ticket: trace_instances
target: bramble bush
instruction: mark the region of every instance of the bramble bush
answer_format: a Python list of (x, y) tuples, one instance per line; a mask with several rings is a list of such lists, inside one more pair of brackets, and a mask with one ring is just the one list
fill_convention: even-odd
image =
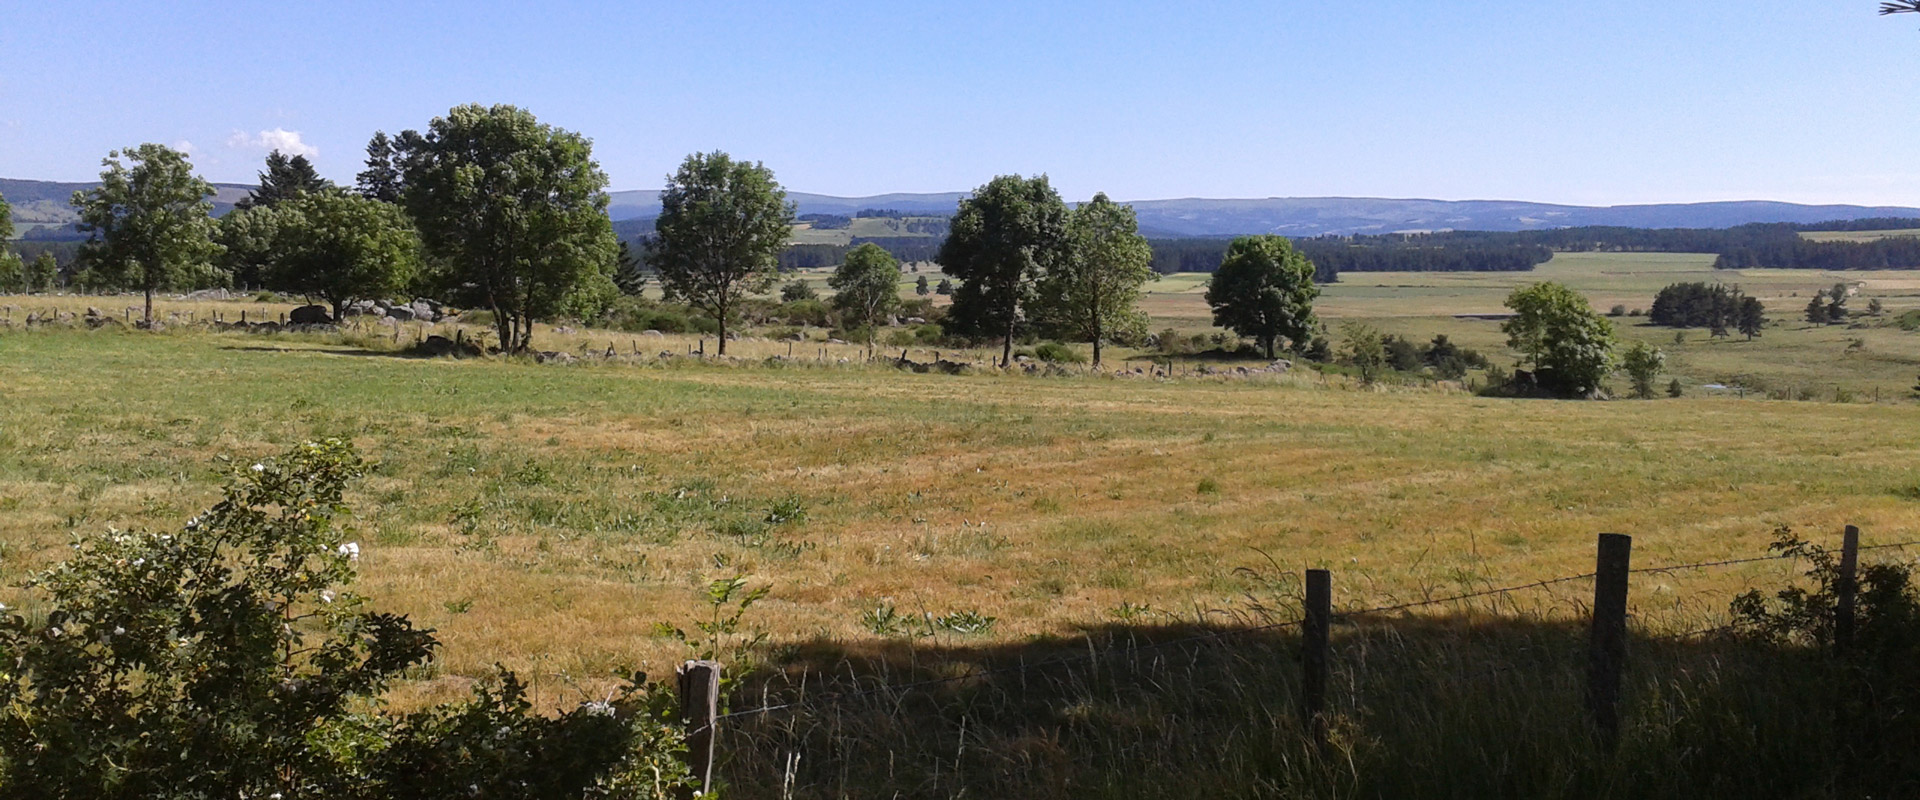
[(305, 798), (552, 797), (633, 798), (665, 796), (686, 783), (670, 694), (648, 689), (641, 675), (604, 699), (551, 717), (534, 713), (516, 676), (504, 670), (468, 700), (403, 714), (384, 709), (380, 698), (394, 680), (432, 660), (438, 641), (403, 616), (373, 610), (350, 590), (361, 549), (336, 522), (348, 514), (342, 492), (366, 467), (346, 442), (327, 439), (234, 471), (221, 502), (171, 533), (113, 531), (75, 542), (73, 557), (25, 584), (44, 616), (8, 613), (0, 628), (0, 798)]

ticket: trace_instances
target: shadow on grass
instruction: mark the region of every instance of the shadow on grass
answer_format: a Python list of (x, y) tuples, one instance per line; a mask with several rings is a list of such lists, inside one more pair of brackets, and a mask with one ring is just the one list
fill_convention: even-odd
[(410, 360), (425, 360), (443, 357), (443, 355), (406, 350), (386, 351), (353, 347), (295, 347), (256, 345), (225, 345), (220, 348), (224, 350), (247, 352), (306, 353), (340, 356), (405, 359)]
[(731, 687), (731, 712), (791, 703), (787, 708), (723, 720), (719, 773), (736, 795), (752, 797), (1130, 797), (1499, 798), (1920, 797), (1920, 742), (1912, 716), (1884, 705), (1898, 687), (1873, 686), (1824, 654), (1722, 637), (1684, 641), (1637, 638), (1631, 646), (1618, 748), (1604, 747), (1584, 708), (1587, 628), (1580, 623), (1463, 616), (1364, 621), (1335, 627), (1329, 697), (1331, 744), (1319, 753), (1305, 735), (1299, 708), (1299, 641), (1294, 628), (1255, 630), (1179, 625), (1113, 625), (1013, 644), (970, 644), (962, 637), (809, 642), (789, 648)]

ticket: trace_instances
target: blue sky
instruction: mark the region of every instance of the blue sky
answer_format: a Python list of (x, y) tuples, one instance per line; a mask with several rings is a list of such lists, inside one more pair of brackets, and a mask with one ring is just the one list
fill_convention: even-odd
[(591, 138), (615, 189), (655, 188), (687, 152), (719, 149), (768, 164), (789, 189), (840, 195), (970, 189), (996, 174), (1047, 172), (1070, 200), (1105, 191), (1119, 199), (1333, 195), (1528, 200), (1593, 204), (1744, 199), (1920, 205), (1920, 154), (1900, 144), (1920, 123), (1912, 66), (1920, 52), (1920, 15), (1876, 17), (1874, 0), (1453, 1), (1030, 2), (601, 3), (108, 3), (19, 1), (0, 11), (0, 177), (91, 180), (107, 150), (147, 141), (190, 144), (196, 165), (212, 181), (251, 181), (268, 146), (307, 151), (326, 176), (350, 181), (373, 131), (418, 128), (457, 103), (511, 103)]

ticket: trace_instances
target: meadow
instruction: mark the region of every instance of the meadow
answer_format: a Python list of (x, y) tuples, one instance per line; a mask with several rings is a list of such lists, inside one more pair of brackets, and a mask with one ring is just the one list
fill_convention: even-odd
[[(1597, 532), (1634, 534), (1636, 566), (1760, 556), (1782, 525), (1826, 542), (1845, 524), (1861, 525), (1869, 543), (1920, 538), (1920, 407), (1908, 396), (1920, 361), (1920, 336), (1888, 321), (1920, 303), (1920, 278), (1908, 273), (1849, 273), (1889, 314), (1856, 327), (1797, 325), (1797, 299), (1832, 285), (1835, 275), (1741, 272), (1738, 283), (1767, 302), (1777, 323), (1753, 343), (1623, 324), (1623, 334), (1662, 343), (1690, 388), (1681, 400), (1569, 402), (1483, 398), (1448, 384), (1362, 384), (1318, 373), (1165, 379), (1092, 373), (927, 375), (866, 362), (863, 347), (742, 338), (727, 361), (656, 357), (702, 346), (696, 338), (540, 328), (536, 347), (617, 355), (572, 363), (409, 357), (407, 343), (450, 326), (360, 330), (328, 335), (220, 333), (182, 324), (161, 335), (85, 327), (0, 331), (0, 583), (12, 585), (61, 556), (71, 539), (111, 528), (173, 528), (217, 497), (223, 472), (315, 437), (347, 437), (380, 466), (353, 493), (365, 595), (438, 631), (446, 649), (397, 699), (448, 696), (502, 663), (531, 677), (538, 704), (573, 704), (628, 666), (660, 676), (693, 651), (657, 623), (692, 630), (711, 580), (738, 576), (772, 591), (743, 621), (769, 637), (761, 663), (862, 652), (938, 673), (938, 664), (1086, 646), (1123, 628), (1239, 624), (1290, 607), (1300, 569), (1332, 568), (1337, 608), (1370, 607), (1590, 571)], [(1507, 359), (1495, 322), (1453, 316), (1496, 312), (1510, 288), (1539, 279), (1567, 280), (1600, 306), (1644, 307), (1667, 282), (1715, 278), (1708, 256), (1564, 255), (1535, 273), (1348, 274), (1320, 302), (1332, 324), (1353, 318), (1422, 340), (1438, 332)], [(1635, 576), (1634, 630), (1656, 636), (1723, 622), (1734, 593), (1789, 582), (1800, 566), (1781, 560), (1710, 571)], [(1502, 598), (1478, 610), (1536, 625), (1494, 649), (1516, 659), (1543, 641), (1573, 642), (1590, 585), (1576, 582)], [(1201, 280), (1180, 274), (1154, 284), (1145, 302), (1157, 327), (1204, 328)], [(123, 310), (126, 298), (0, 298), (17, 321), (30, 308)], [(247, 301), (162, 302), (161, 312), (275, 315), (288, 307)], [(1801, 386), (1805, 403), (1696, 388), (1737, 377), (1755, 386)], [(1354, 630), (1349, 647), (1415, 647), (1391, 634)], [(741, 784), (758, 786), (782, 767), (743, 756)], [(1655, 649), (1680, 672), (1721, 657)], [(1463, 659), (1459, 642), (1419, 650), (1415, 662)], [(1099, 676), (1076, 676), (1063, 691), (1105, 691)], [(792, 746), (806, 731), (754, 731)], [(914, 634), (912, 620), (967, 620)], [(34, 612), (30, 595), (7, 589), (6, 603)], [(1283, 654), (1285, 642), (1265, 642), (1245, 652)], [(1289, 770), (1256, 761), (1243, 766), (1262, 775)]]

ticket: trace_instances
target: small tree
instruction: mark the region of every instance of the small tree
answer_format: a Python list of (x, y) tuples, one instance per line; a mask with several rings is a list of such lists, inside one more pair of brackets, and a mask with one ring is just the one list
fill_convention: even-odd
[(1758, 298), (1746, 296), (1741, 299), (1737, 314), (1739, 331), (1746, 336), (1748, 341), (1760, 335), (1766, 323), (1763, 304)]
[[(164, 145), (146, 144), (125, 151), (112, 151), (104, 161), (100, 187), (74, 193), (72, 203), (80, 212), (80, 229), (92, 235), (81, 248), (81, 257), (101, 281), (140, 289), (145, 296), (144, 322), (150, 326), (153, 319), (153, 296), (157, 290), (212, 281), (211, 260), (222, 252), (212, 240), (211, 198), (215, 189), (194, 173), (185, 155)], [(121, 163), (124, 156), (132, 166)]]
[(405, 291), (421, 267), (421, 244), (407, 216), (393, 205), (332, 189), (283, 201), (272, 210), (279, 220), (273, 227), (268, 273), (275, 288), (327, 301), (336, 322), (343, 320), (346, 306), (356, 300), (392, 296)]
[(1342, 325), (1341, 332), (1344, 339), (1343, 358), (1359, 370), (1363, 383), (1370, 384), (1375, 382), (1387, 363), (1387, 354), (1381, 334), (1374, 328), (1358, 322), (1347, 322)]
[(780, 290), (780, 298), (783, 303), (787, 303), (804, 300), (813, 300), (818, 299), (818, 293), (811, 284), (802, 279), (796, 279), (783, 285)]
[(31, 262), (27, 265), (26, 272), (27, 291), (32, 292), (50, 292), (56, 287), (59, 277), (59, 266), (54, 254), (43, 251)]
[(1283, 236), (1266, 235), (1237, 238), (1229, 245), (1222, 262), (1209, 281), (1204, 298), (1212, 309), (1213, 323), (1259, 342), (1267, 359), (1275, 358), (1282, 339), (1295, 349), (1305, 346), (1316, 324), (1312, 305), (1319, 292), (1313, 281), (1314, 265)]
[(1505, 304), (1516, 313), (1502, 325), (1511, 346), (1536, 368), (1541, 385), (1567, 395), (1585, 394), (1595, 390), (1611, 368), (1614, 337), (1611, 322), (1593, 312), (1585, 298), (1562, 285), (1550, 281), (1513, 290)]
[(946, 296), (950, 296), (953, 292), (954, 286), (950, 279), (942, 278), (935, 287), (935, 294)]
[(1884, 308), (1882, 301), (1878, 298), (1871, 298), (1868, 303), (1867, 313), (1872, 316), (1879, 316), (1883, 314)]
[(1625, 350), (1622, 360), (1622, 366), (1629, 375), (1633, 388), (1634, 396), (1643, 399), (1652, 399), (1654, 395), (1654, 383), (1665, 361), (1664, 353), (1642, 341), (1636, 341)]
[(1828, 311), (1824, 294), (1815, 294), (1810, 300), (1805, 310), (1805, 319), (1810, 323), (1820, 325), (1827, 324), (1829, 320)]
[(1673, 378), (1670, 382), (1667, 388), (1667, 393), (1670, 398), (1678, 398), (1682, 397), (1684, 392), (1682, 384), (1678, 378)]
[(900, 302), (898, 284), (901, 275), (899, 262), (885, 250), (870, 242), (853, 248), (828, 282), (835, 291), (833, 305), (842, 317), (843, 323), (866, 328), (868, 335), (868, 354), (871, 359), (875, 341), (875, 330), (883, 319), (890, 315)]
[(657, 236), (647, 254), (647, 261), (658, 272), (664, 292), (708, 313), (719, 323), (719, 354), (726, 354), (728, 325), (745, 297), (766, 291), (774, 281), (778, 257), (791, 235), (795, 208), (765, 165), (735, 160), (725, 152), (689, 155), (661, 193), (662, 211), (656, 223)]
[(1135, 307), (1143, 284), (1159, 277), (1150, 267), (1151, 251), (1145, 238), (1140, 235), (1133, 207), (1115, 204), (1103, 193), (1070, 212), (1067, 225), (1070, 254), (1037, 281), (1036, 314), (1051, 332), (1065, 339), (1092, 342), (1092, 365), (1101, 366), (1103, 341), (1119, 336), (1137, 340), (1145, 335), (1147, 320)]
[(28, 289), (28, 282), (26, 268), (17, 254), (0, 247), (0, 294), (25, 293)]
[(926, 296), (930, 294), (930, 285), (927, 276), (922, 275), (917, 278), (915, 285), (915, 293), (919, 296)]

